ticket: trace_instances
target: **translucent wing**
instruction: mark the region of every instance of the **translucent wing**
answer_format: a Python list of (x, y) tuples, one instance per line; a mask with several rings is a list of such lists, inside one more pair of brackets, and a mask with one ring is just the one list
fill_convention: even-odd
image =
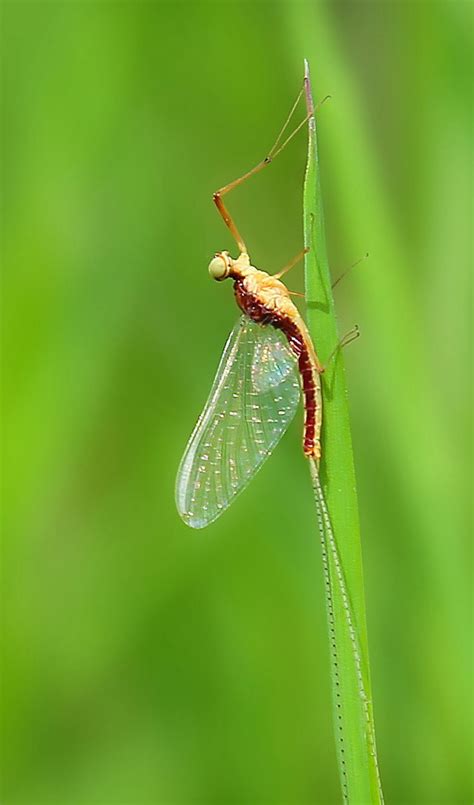
[(258, 325), (246, 317), (242, 317), (231, 332), (224, 351), (209, 398), (189, 441), (178, 472), (176, 487), (176, 503), (180, 515), (189, 526), (196, 528), (205, 527), (219, 516), (251, 479), (279, 441), (294, 416), (301, 395), (296, 360), (288, 345), (284, 334), (270, 326)]
[(264, 393), (272, 387), (281, 384), (289, 375), (295, 371), (295, 359), (284, 337), (270, 337), (271, 333), (262, 338), (260, 327), (259, 337), (255, 341), (255, 346), (251, 368), (252, 385), (254, 390), (260, 393)]

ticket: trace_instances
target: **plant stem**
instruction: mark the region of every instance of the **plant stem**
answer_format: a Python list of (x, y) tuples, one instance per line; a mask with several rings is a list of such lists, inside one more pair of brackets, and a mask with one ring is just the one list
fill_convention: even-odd
[[(383, 802), (383, 798), (377, 759), (371, 693), (358, 510), (343, 358), (339, 349), (323, 376), (323, 401), (322, 458), (319, 470), (315, 461), (309, 461), (321, 542), (330, 646), (334, 720), (338, 761), (344, 802), (365, 805)], [(305, 245), (310, 248), (305, 261), (305, 279), (308, 327), (320, 357), (330, 355), (338, 338), (325, 241), (323, 206), (321, 198), (315, 117), (308, 64), (305, 62), (305, 89), (309, 120), (309, 139), (304, 191), (304, 221)]]

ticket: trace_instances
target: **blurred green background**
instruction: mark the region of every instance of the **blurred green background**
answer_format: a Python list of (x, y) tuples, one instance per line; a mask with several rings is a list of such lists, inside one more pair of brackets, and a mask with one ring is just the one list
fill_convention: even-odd
[[(331, 264), (335, 275), (365, 253), (371, 254), (336, 290), (341, 332), (358, 321), (364, 337), (346, 353), (361, 514), (376, 727), (386, 800), (391, 803), (459, 805), (470, 802), (471, 627), (469, 518), (470, 384), (469, 270), (472, 184), (468, 167), (472, 132), (472, 4), (465, 2), (89, 2), (8, 2), (3, 4), (4, 310), (4, 518), (2, 604), (3, 685), (2, 800), (6, 805), (188, 805), (337, 803), (340, 795), (334, 754), (321, 565), (307, 468), (301, 454), (301, 416), (246, 493), (220, 521), (202, 533), (183, 526), (174, 508), (174, 477), (181, 454), (210, 386), (225, 338), (237, 315), (230, 287), (210, 282), (206, 270), (211, 254), (234, 245), (211, 203), (212, 191), (265, 156), (301, 85), (303, 56), (311, 61), (315, 96), (333, 95), (319, 112), (320, 152)], [(278, 270), (302, 245), (301, 206), (306, 140), (302, 133), (268, 170), (238, 190), (229, 202), (258, 266)], [(302, 289), (302, 270), (294, 269), (289, 287)]]

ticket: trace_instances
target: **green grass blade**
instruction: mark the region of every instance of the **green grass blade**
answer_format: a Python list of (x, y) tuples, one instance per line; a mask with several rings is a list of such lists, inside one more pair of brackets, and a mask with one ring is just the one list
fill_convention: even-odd
[[(344, 800), (359, 805), (383, 802), (376, 752), (371, 693), (358, 510), (343, 355), (340, 349), (323, 376), (323, 403), (322, 458), (319, 470), (311, 463), (312, 476), (323, 555), (331, 661), (334, 719), (337, 754)], [(338, 335), (326, 248), (323, 208), (321, 197), (316, 128), (308, 65), (306, 64), (305, 77), (308, 111), (312, 113), (309, 122), (308, 158), (304, 186), (304, 222), (305, 244), (311, 248), (305, 258), (305, 282), (308, 326), (319, 356), (324, 363), (338, 342)]]

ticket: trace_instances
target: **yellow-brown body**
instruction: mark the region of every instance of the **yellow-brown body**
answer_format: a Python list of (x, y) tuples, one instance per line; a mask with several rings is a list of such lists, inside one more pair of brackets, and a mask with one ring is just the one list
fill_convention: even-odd
[(296, 306), (290, 298), (290, 293), (282, 281), (252, 266), (248, 255), (243, 251), (235, 261), (227, 252), (219, 252), (214, 258), (209, 267), (211, 275), (219, 281), (228, 277), (234, 281), (234, 290), (237, 302), (242, 311), (253, 320), (263, 325), (269, 325), (281, 330), (285, 335), (291, 348), (297, 359), (304, 399), (305, 417), (303, 446), (305, 454), (319, 460), (321, 453), (320, 437), (322, 414), (322, 407), (320, 374), (322, 370), (305, 323)]

